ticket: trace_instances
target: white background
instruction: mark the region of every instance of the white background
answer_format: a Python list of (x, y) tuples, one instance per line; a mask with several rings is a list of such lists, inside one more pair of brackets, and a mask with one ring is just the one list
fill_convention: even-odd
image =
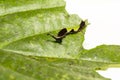
[[(96, 47), (98, 45), (106, 44), (113, 45), (111, 44), (120, 45), (120, 0), (65, 0), (66, 2), (66, 7), (67, 11), (71, 14), (78, 14), (83, 20), (88, 19), (89, 23), (91, 23), (87, 28), (86, 33), (85, 35), (84, 48), (89, 49)], [(99, 71), (100, 74), (104, 76), (112, 79), (113, 80), (120, 80), (120, 68), (111, 68), (105, 71), (106, 72)]]

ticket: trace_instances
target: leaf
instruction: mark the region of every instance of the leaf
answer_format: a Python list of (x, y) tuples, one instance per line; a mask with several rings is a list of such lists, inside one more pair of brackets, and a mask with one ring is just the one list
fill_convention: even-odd
[(8, 52), (1, 50), (0, 51), (0, 80), (14, 80), (12, 79), (23, 80), (23, 79), (27, 80), (31, 79), (32, 80), (89, 80), (87, 79), (92, 80), (96, 79), (99, 80), (109, 80), (99, 76), (93, 69), (97, 67), (100, 67), (101, 64), (105, 66), (107, 65), (103, 63), (96, 64), (96, 62), (84, 61), (80, 61), (75, 59), (71, 59), (53, 58), (42, 57), (26, 56), (15, 53)]
[(25, 0), (27, 1), (21, 0), (1, 0), (0, 3), (0, 15), (4, 16), (3, 15), (11, 14), (15, 13), (28, 11), (40, 9), (46, 9), (60, 7), (64, 7), (65, 6), (65, 2), (62, 0), (33, 0), (35, 1), (29, 0)]
[[(26, 4), (26, 7), (23, 2), (21, 2), (21, 6), (27, 8), (28, 11), (23, 11), (18, 13), (8, 14), (4, 16), (1, 16), (0, 21), (1, 25), (0, 23), (0, 48), (3, 49), (15, 52), (26, 55), (46, 56), (49, 57), (61, 57), (72, 58), (76, 57), (77, 54), (79, 50), (83, 49), (82, 48), (82, 44), (84, 36), (80, 36), (85, 34), (81, 33), (78, 35), (71, 35), (71, 37), (67, 37), (67, 39), (65, 39), (62, 45), (58, 44), (56, 44), (52, 41), (55, 41), (49, 36), (47, 36), (47, 33), (55, 31), (57, 32), (53, 34), (55, 35), (61, 29), (65, 27), (67, 28), (68, 27), (70, 28), (78, 26), (81, 20), (77, 15), (68, 15), (65, 9), (64, 8), (65, 4), (62, 0), (58, 1), (52, 0), (55, 2), (51, 2), (48, 6), (52, 6), (52, 8), (50, 7), (44, 9), (45, 6), (44, 5), (40, 5), (44, 8), (41, 9), (41, 7), (38, 9), (33, 10), (27, 6), (30, 4), (29, 0)], [(20, 1), (16, 1), (16, 4), (17, 5), (12, 5), (15, 4), (11, 2), (11, 9), (14, 7), (20, 8), (17, 4)], [(31, 3), (31, 5), (34, 4), (32, 5), (38, 4), (38, 1), (36, 0), (36, 1)], [(44, 2), (45, 2), (46, 6), (49, 2), (48, 0), (46, 1), (42, 1), (40, 4)], [(71, 48), (75, 48), (73, 47), (77, 47), (73, 50), (71, 50)], [(5, 2), (4, 1), (5, 5), (7, 4), (6, 0)], [(76, 37), (75, 40), (77, 41), (74, 41), (74, 37)], [(78, 42), (78, 44), (75, 44), (75, 42)], [(54, 4), (53, 6), (50, 4)], [(81, 45), (81, 46), (77, 46), (80, 45)], [(55, 6), (57, 7), (54, 7)], [(63, 52), (60, 52), (61, 51)]]
[(98, 62), (110, 63), (114, 63), (115, 64), (116, 63), (117, 65), (120, 61), (120, 45), (103, 45), (99, 46), (90, 50), (86, 50), (82, 53), (81, 58), (82, 60), (86, 60)]
[[(51, 37), (46, 34), (50, 33), (57, 36), (58, 33), (61, 29), (66, 28), (71, 30), (74, 28), (79, 28), (79, 24), (81, 23), (82, 19), (81, 19), (76, 15), (69, 15), (65, 9), (65, 4), (64, 0), (26, 0), (28, 1), (22, 0), (1, 0), (0, 3), (0, 57), (0, 80), (54, 80), (95, 80), (93, 79), (102, 80), (109, 80), (107, 79), (102, 77), (94, 71), (100, 69), (105, 69), (111, 65), (114, 65), (114, 63), (119, 62), (118, 56), (116, 60), (114, 59), (115, 57), (113, 54), (116, 52), (120, 52), (118, 48), (114, 48), (114, 50), (109, 51), (109, 48), (105, 47), (104, 48), (100, 47), (101, 50), (102, 48), (106, 52), (105, 58), (104, 55), (99, 54), (100, 50), (98, 53), (97, 59), (95, 60), (95, 56), (97, 48), (89, 51), (84, 49), (82, 45), (82, 44), (84, 40), (85, 29), (80, 32), (79, 33), (66, 36), (61, 44), (53, 42), (56, 41)], [(114, 53), (110, 53), (111, 57), (106, 53), (112, 52), (111, 51)], [(93, 55), (89, 55), (88, 53), (93, 53)], [(88, 24), (86, 24), (85, 28), (86, 28)]]

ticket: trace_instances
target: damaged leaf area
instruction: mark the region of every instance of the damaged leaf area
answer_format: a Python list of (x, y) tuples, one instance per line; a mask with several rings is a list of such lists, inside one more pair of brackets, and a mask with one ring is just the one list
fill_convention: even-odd
[[(83, 49), (81, 44), (82, 44), (84, 37), (84, 33), (79, 33), (79, 35), (73, 35), (66, 38), (65, 38), (63, 43), (61, 44), (63, 45), (57, 44), (56, 44), (52, 41), (54, 41), (51, 37), (46, 34), (50, 32), (56, 34), (60, 29), (65, 28), (70, 28), (79, 27), (81, 20), (77, 15), (69, 15), (64, 8), (65, 4), (62, 0), (58, 1), (52, 0), (55, 1), (49, 4), (49, 0), (47, 3), (46, 1), (46, 5), (48, 2), (48, 6), (51, 6), (51, 4), (54, 4), (53, 6), (51, 9), (51, 7), (47, 8), (43, 8), (32, 10), (25, 11), (13, 13), (14, 14), (9, 14), (2, 16), (1, 15), (0, 22), (0, 45), (1, 43), (0, 48), (8, 51), (15, 52), (26, 55), (43, 56), (50, 57), (75, 58), (78, 54), (81, 49)], [(73, 51), (69, 49), (73, 48), (76, 47)], [(11, 6), (17, 7), (18, 9), (18, 6), (12, 5)], [(17, 4), (20, 1), (16, 1)], [(25, 8), (27, 8), (28, 4), (27, 4)], [(77, 40), (78, 44), (75, 44)], [(44, 0), (39, 0), (42, 1)], [(53, 7), (55, 6), (57, 7)], [(75, 37), (75, 41), (74, 39)], [(55, 4), (54, 3), (57, 3)], [(81, 46), (78, 46), (79, 45)]]

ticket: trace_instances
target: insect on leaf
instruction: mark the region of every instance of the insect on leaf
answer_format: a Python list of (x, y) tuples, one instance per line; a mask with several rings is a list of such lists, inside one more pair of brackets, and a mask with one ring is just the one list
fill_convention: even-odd
[(62, 36), (66, 34), (67, 33), (67, 29), (65, 28), (63, 28), (63, 29), (59, 31), (57, 36)]

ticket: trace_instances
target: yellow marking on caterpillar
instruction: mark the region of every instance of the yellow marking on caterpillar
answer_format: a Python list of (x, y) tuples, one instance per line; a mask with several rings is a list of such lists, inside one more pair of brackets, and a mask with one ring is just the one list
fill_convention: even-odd
[(78, 30), (79, 26), (75, 26), (77, 27), (67, 28), (68, 33), (71, 29)]
[[(78, 31), (78, 29), (80, 26), (81, 25), (77, 26), (66, 28), (68, 32), (69, 31), (73, 29), (76, 31), (77, 29)], [(85, 26), (90, 25), (90, 24), (87, 19), (85, 21), (84, 19), (85, 25)]]

